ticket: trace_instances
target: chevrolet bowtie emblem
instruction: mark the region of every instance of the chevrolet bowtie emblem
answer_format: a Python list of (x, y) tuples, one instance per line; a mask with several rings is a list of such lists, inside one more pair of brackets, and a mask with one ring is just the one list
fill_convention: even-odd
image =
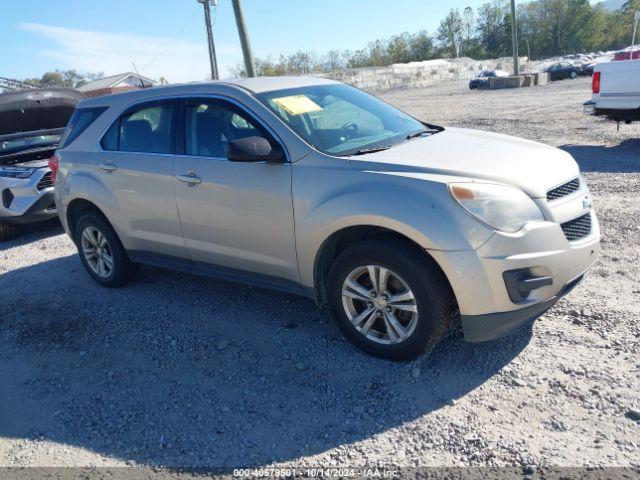
[(585, 197), (582, 202), (584, 210), (585, 209), (589, 209), (592, 205), (592, 203), (589, 197)]

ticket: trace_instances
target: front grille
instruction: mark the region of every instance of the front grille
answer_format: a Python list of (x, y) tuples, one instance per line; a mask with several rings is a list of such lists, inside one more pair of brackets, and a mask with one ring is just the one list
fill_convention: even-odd
[(42, 178), (38, 183), (36, 187), (38, 191), (40, 191), (46, 188), (53, 187), (54, 185), (51, 178), (52, 173), (49, 170)]
[(588, 213), (580, 217), (562, 224), (561, 227), (566, 237), (570, 241), (575, 241), (587, 237), (591, 233), (592, 227), (591, 214)]
[(549, 201), (556, 200), (569, 195), (579, 190), (580, 188), (580, 180), (581, 179), (577, 178), (573, 180), (551, 190), (547, 194), (547, 200)]

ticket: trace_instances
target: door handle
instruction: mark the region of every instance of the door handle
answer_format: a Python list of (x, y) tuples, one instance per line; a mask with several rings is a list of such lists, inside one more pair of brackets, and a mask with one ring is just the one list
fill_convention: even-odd
[(186, 175), (181, 175), (177, 176), (177, 180), (181, 182), (190, 184), (191, 185), (196, 185), (202, 183), (202, 179), (196, 175), (192, 173), (190, 173)]
[(114, 164), (110, 162), (106, 162), (108, 163), (101, 163), (98, 167), (102, 170), (110, 173), (115, 171), (117, 168), (118, 167)]

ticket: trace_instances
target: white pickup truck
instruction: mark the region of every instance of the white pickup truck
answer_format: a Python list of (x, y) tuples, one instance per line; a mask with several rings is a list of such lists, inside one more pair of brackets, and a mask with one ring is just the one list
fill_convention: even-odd
[(604, 116), (614, 121), (629, 123), (633, 121), (640, 121), (640, 60), (625, 60), (599, 64), (595, 66), (592, 84), (592, 99), (584, 103), (584, 113), (588, 115)]

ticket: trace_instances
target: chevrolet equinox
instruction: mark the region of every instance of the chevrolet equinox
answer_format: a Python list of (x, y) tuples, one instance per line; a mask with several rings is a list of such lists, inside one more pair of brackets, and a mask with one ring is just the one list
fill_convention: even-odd
[(580, 282), (598, 255), (600, 234), (590, 195), (575, 160), (566, 152), (528, 140), (498, 134), (425, 124), (364, 92), (328, 79), (308, 78), (256, 78), (145, 89), (82, 101), (71, 119), (55, 156), (50, 159), (59, 216), (90, 276), (105, 287), (123, 286), (143, 263), (309, 296), (329, 309), (346, 338), (368, 353), (394, 359), (410, 359), (433, 347), (446, 331), (453, 312), (459, 308), (465, 339), (475, 342), (500, 338), (533, 321)]

